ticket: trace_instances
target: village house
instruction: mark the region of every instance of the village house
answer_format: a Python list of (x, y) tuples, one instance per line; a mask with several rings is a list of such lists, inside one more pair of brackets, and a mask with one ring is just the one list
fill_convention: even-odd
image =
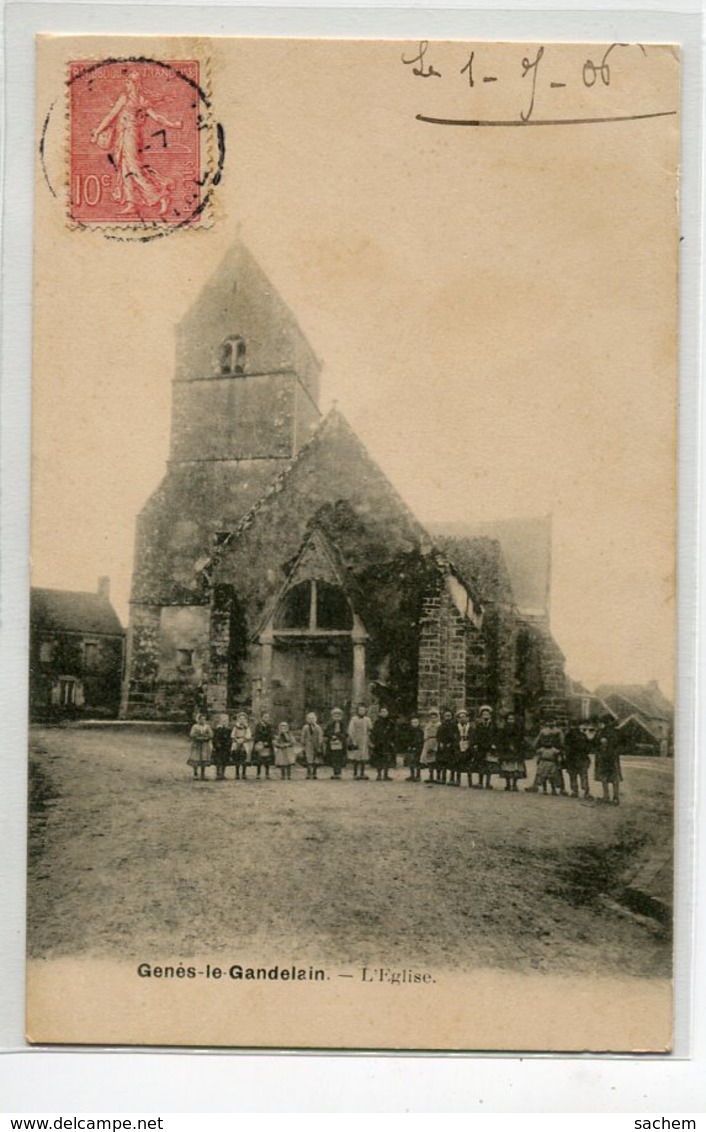
[(567, 698), (567, 713), (570, 722), (579, 724), (601, 720), (609, 718), (617, 720), (617, 716), (596, 693), (589, 690), (579, 681), (569, 679)]
[(131, 718), (190, 718), (196, 708), (269, 710), (299, 725), (308, 709), (326, 715), (334, 705), (349, 711), (357, 701), (388, 704), (396, 713), (490, 702), (499, 710), (517, 710), (533, 727), (545, 709), (566, 715), (564, 662), (549, 627), (550, 527), (547, 521), (441, 531), (426, 529), (411, 512), (335, 406), (323, 419), (318, 407), (320, 363), (287, 307), (247, 251), (236, 244), (177, 328), (170, 455), (166, 475), (138, 516), (122, 715)]
[(47, 720), (81, 716), (117, 717), (120, 703), (125, 633), (110, 600), (109, 578), (101, 577), (96, 593), (40, 588), (31, 588), (30, 596), (30, 718)]
[(618, 685), (604, 684), (598, 687), (595, 693), (607, 707), (617, 721), (617, 730), (622, 740), (624, 749), (633, 753), (665, 757), (673, 755), (674, 727), (674, 708), (662, 692), (655, 679), (644, 685)]

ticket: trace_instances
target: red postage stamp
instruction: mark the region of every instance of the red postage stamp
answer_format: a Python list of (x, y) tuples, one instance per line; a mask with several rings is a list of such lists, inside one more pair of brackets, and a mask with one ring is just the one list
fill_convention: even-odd
[(70, 62), (69, 66), (69, 217), (78, 226), (115, 225), (157, 227), (195, 226), (202, 217), (205, 202), (201, 135), (206, 126), (208, 100), (200, 87), (199, 61), (111, 60)]

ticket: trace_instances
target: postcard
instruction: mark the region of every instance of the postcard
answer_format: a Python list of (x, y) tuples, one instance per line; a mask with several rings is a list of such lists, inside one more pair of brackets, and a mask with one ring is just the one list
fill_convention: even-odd
[(669, 1052), (672, 1039), (672, 926), (678, 240), (679, 50), (670, 44), (43, 35), (37, 37), (27, 1034), (30, 1043), (346, 1050)]

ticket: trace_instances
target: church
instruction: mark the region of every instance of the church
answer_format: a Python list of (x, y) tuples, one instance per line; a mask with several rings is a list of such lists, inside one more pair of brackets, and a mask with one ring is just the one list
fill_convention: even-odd
[(318, 407), (321, 364), (286, 305), (244, 246), (234, 245), (177, 328), (170, 454), (165, 476), (138, 516), (121, 716), (125, 718), (189, 720), (198, 706), (210, 712), (270, 710), (275, 722), (285, 719), (297, 727), (310, 709), (324, 719), (335, 705), (349, 713), (358, 702), (387, 706), (397, 716), (490, 703), (497, 712), (515, 711), (533, 728), (548, 710), (565, 717), (568, 689), (562, 654), (549, 631), (551, 524), (549, 519), (426, 527), (417, 520), (336, 407), (323, 417)]

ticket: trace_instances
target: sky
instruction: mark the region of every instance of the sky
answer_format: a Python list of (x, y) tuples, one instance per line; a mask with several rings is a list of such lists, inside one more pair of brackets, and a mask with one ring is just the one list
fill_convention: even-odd
[[(110, 575), (115, 608), (126, 623), (136, 514), (160, 481), (167, 460), (175, 327), (234, 239), (243, 240), (294, 313), (323, 364), (321, 408), (334, 400), (422, 523), (553, 514), (552, 627), (571, 676), (588, 684), (657, 680), (669, 694), (673, 681), (676, 374), (677, 125), (675, 116), (578, 127), (475, 129), (421, 123), (415, 115), (517, 119), (530, 108), (532, 70), (522, 79), (522, 59), (534, 60), (537, 47), (474, 45), (475, 86), (466, 85), (469, 44), (432, 45), (439, 78), (413, 75), (415, 44), (274, 40), (164, 42), (161, 58), (200, 58), (226, 138), (227, 160), (210, 227), (143, 244), (116, 242), (103, 230), (77, 231), (67, 224), (61, 192), (53, 196), (39, 170), (36, 187), (33, 425), (33, 580), (36, 585), (93, 590), (99, 575)], [(678, 66), (670, 48), (612, 57), (611, 87), (586, 87), (582, 78), (587, 46), (548, 47), (536, 69), (534, 117), (645, 113), (677, 105)], [(61, 99), (64, 62), (86, 56), (86, 44), (56, 39), (45, 42), (37, 106), (38, 130), (49, 106)], [(58, 186), (64, 180), (64, 120), (54, 112), (47, 135), (47, 175)], [(114, 54), (134, 52), (134, 42), (115, 43)]]

